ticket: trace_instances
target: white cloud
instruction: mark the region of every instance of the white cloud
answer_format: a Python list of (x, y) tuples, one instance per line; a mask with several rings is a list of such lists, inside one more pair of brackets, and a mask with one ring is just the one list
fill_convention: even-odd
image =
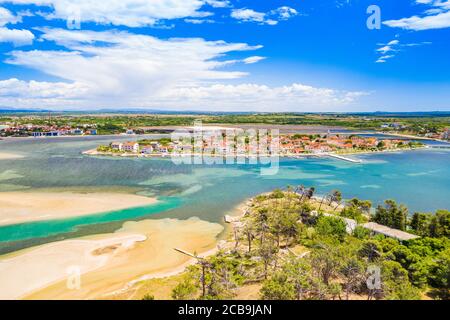
[(389, 44), (386, 45), (391, 46), (398, 45), (399, 44), (399, 40), (393, 40), (387, 43)]
[(399, 44), (399, 40), (393, 40), (385, 44), (381, 44), (380, 43), (381, 47), (377, 49), (377, 52), (380, 52), (381, 54), (385, 54), (392, 51), (397, 51), (397, 49), (395, 47)]
[(7, 42), (12, 43), (16, 46), (31, 44), (34, 38), (34, 34), (27, 30), (11, 29), (4, 27), (9, 24), (15, 24), (22, 21), (22, 17), (19, 15), (17, 16), (13, 14), (8, 10), (6, 8), (0, 7), (0, 42)]
[(392, 58), (396, 56), (394, 55), (386, 55), (379, 57), (376, 61), (376, 63), (385, 63), (387, 60)]
[(318, 110), (334, 110), (353, 103), (359, 98), (368, 94), (365, 92), (356, 92), (342, 91), (326, 88), (318, 88), (302, 84), (296, 83), (287, 86), (277, 87), (249, 83), (247, 84), (233, 85), (217, 84), (205, 87), (192, 87), (178, 88), (168, 92), (166, 97), (162, 97), (161, 103), (175, 108), (179, 105), (179, 101), (186, 101), (185, 108), (195, 109), (201, 107), (207, 106), (212, 109), (216, 110), (231, 111), (240, 111), (244, 110), (255, 111), (304, 111), (313, 109)]
[(206, 0), (205, 2), (209, 5), (215, 8), (226, 8), (231, 6), (231, 3), (227, 0)]
[(29, 30), (15, 29), (10, 29), (2, 27), (0, 27), (0, 43), (3, 42), (8, 42), (14, 44), (15, 46), (19, 46), (32, 44), (34, 37), (33, 32), (32, 34)]
[(6, 8), (0, 7), (0, 27), (4, 26), (7, 24), (12, 23), (12, 24), (16, 23), (20, 21), (20, 18), (15, 16), (8, 10)]
[(214, 13), (209, 11), (202, 11), (201, 12), (197, 12), (191, 16), (197, 18), (202, 18), (209, 17), (214, 15)]
[(283, 6), (271, 11), (270, 14), (273, 15), (277, 16), (282, 20), (286, 20), (298, 15), (298, 11), (293, 8), (287, 6)]
[(211, 19), (185, 19), (183, 20), (187, 23), (194, 24), (200, 24), (211, 23), (215, 23), (215, 21)]
[(275, 25), (280, 21), (289, 19), (299, 14), (295, 9), (285, 6), (283, 6), (265, 13), (263, 12), (258, 12), (252, 9), (245, 8), (239, 9), (233, 9), (231, 13), (231, 17), (238, 20), (246, 22), (255, 22), (260, 24)]
[(416, 0), (417, 4), (425, 5), (431, 7), (424, 11), (422, 14), (396, 20), (391, 20), (382, 22), (389, 27), (400, 28), (410, 30), (418, 31), (434, 29), (441, 29), (450, 27), (450, 0)]
[(0, 81), (0, 97), (6, 97), (11, 98), (16, 97), (20, 98), (22, 97), (44, 99), (49, 99), (62, 98), (67, 99), (79, 97), (87, 92), (87, 88), (79, 83), (72, 83), (72, 84), (60, 82), (21, 81), (15, 78)]
[(144, 96), (137, 99), (130, 99), (125, 106), (123, 101), (116, 101), (116, 104), (93, 101), (86, 96), (90, 89), (80, 83), (69, 84), (60, 82), (55, 83), (30, 81), (26, 82), (15, 79), (0, 81), (0, 103), (5, 106), (20, 107), (42, 107), (62, 109), (85, 108), (95, 106), (99, 108), (103, 107), (124, 109), (129, 108), (162, 108), (176, 110), (210, 110), (233, 111), (308, 111), (312, 109), (319, 111), (330, 111), (342, 109), (354, 104), (360, 98), (369, 94), (368, 92), (352, 91), (342, 91), (326, 88), (318, 88), (298, 83), (280, 87), (272, 87), (264, 85), (249, 83), (236, 85), (214, 84), (207, 86), (196, 86), (174, 87), (150, 98)]
[[(101, 32), (42, 28), (35, 28), (41, 34), (39, 41), (56, 43), (59, 49), (49, 50), (17, 50), (10, 52), (6, 63), (34, 69), (59, 80), (55, 82), (24, 81), (15, 78), (0, 80), (0, 105), (20, 107), (41, 107), (68, 108), (108, 107), (113, 108), (142, 107), (182, 109), (275, 110), (296, 110), (313, 107), (332, 108), (352, 103), (366, 93), (317, 88), (297, 83), (281, 87), (273, 87), (254, 83), (232, 84), (248, 74), (238, 71), (230, 71), (224, 68), (236, 63), (253, 64), (266, 58), (256, 55), (238, 60), (226, 59), (230, 52), (257, 50), (262, 46), (252, 46), (245, 43), (227, 43), (223, 41), (207, 41), (201, 38), (171, 39), (163, 40), (155, 37), (114, 30)], [(213, 15), (207, 11), (198, 11), (206, 3), (214, 7), (229, 7), (229, 1), (197, 0), (164, 0), (146, 1), (132, 0), (120, 1), (125, 4), (119, 8), (118, 1), (101, 2), (84, 0), (76, 0), (82, 11), (89, 11), (87, 15), (82, 15), (82, 20), (119, 25), (138, 26), (155, 24), (158, 20), (182, 17), (189, 23), (206, 23), (209, 19), (199, 19)], [(19, 22), (26, 13), (14, 15), (6, 9), (0, 11), (0, 41), (7, 41), (18, 45), (32, 43), (34, 36), (29, 30), (9, 30), (5, 25)], [(259, 13), (249, 9), (236, 13), (240, 20), (254, 21), (271, 25), (290, 18), (298, 14), (296, 10), (288, 7), (281, 7), (266, 13)], [(16, 3), (33, 3), (52, 7), (53, 11), (47, 18), (62, 18), (71, 11), (65, 6), (69, 0), (12, 0)], [(169, 2), (173, 4), (170, 8), (166, 6)]]
[(127, 103), (135, 99), (151, 98), (172, 87), (192, 85), (209, 81), (234, 79), (246, 76), (244, 72), (218, 70), (225, 62), (216, 60), (233, 51), (257, 50), (261, 46), (250, 46), (244, 43), (228, 43), (221, 41), (206, 41), (199, 38), (162, 40), (149, 36), (116, 31), (104, 32), (82, 31), (73, 31), (58, 29), (39, 29), (44, 33), (40, 39), (44, 41), (53, 41), (67, 49), (67, 51), (33, 50), (29, 51), (14, 51), (10, 53), (10, 58), (5, 62), (38, 70), (48, 75), (62, 79), (68, 83), (79, 83), (88, 88), (86, 95), (94, 101), (114, 102), (119, 101)]
[(265, 57), (257, 56), (253, 56), (243, 59), (243, 62), (246, 64), (253, 64), (265, 59), (266, 59)]
[(267, 58), (266, 57), (256, 56), (253, 56), (249, 57), (242, 59), (227, 60), (219, 62), (220, 65), (217, 66), (223, 67), (232, 65), (240, 63), (249, 64), (253, 64), (263, 60)]
[(83, 84), (77, 83), (51, 82), (22, 81), (15, 78), (5, 80), (0, 80), (0, 105), (21, 108), (54, 108), (63, 109), (78, 108), (81, 106), (89, 106), (89, 102), (83, 99), (88, 90)]
[(399, 40), (393, 40), (385, 44), (379, 44), (380, 47), (376, 50), (381, 56), (374, 62), (378, 63), (384, 63), (389, 59), (396, 57), (394, 53), (398, 51)]
[(122, 25), (130, 27), (134, 27), (151, 26), (156, 24), (161, 20), (203, 16), (204, 13), (199, 10), (206, 4), (216, 7), (225, 7), (228, 2), (217, 0), (115, 0), (100, 1), (92, 0), (0, 0), (0, 3), (11, 3), (19, 5), (25, 5), (32, 4), (43, 7), (48, 7), (52, 9), (51, 13), (44, 15), (48, 19), (60, 19), (65, 20), (73, 18), (78, 18), (83, 22), (94, 22), (100, 24)]
[(248, 9), (234, 9), (233, 11), (232, 9), (231, 17), (239, 20), (246, 21), (259, 22), (261, 23), (265, 21), (265, 13), (254, 11), (256, 10)]
[(439, 13), (435, 15), (431, 15), (423, 17), (415, 16), (408, 18), (403, 18), (399, 20), (392, 20), (386, 21), (383, 23), (390, 27), (394, 27), (418, 31), (433, 29), (439, 29), (446, 28), (450, 27), (450, 11), (446, 11), (448, 12)]
[(162, 40), (151, 36), (115, 31), (104, 32), (82, 31), (73, 31), (58, 29), (39, 29), (43, 34), (40, 41), (53, 41), (67, 50), (46, 50), (14, 51), (10, 53), (9, 63), (38, 70), (48, 75), (61, 79), (57, 82), (22, 81), (17, 79), (0, 80), (0, 104), (5, 106), (20, 107), (49, 107), (66, 109), (95, 107), (122, 108), (155, 108), (219, 110), (304, 110), (315, 107), (329, 110), (351, 104), (366, 93), (361, 92), (341, 91), (327, 88), (317, 88), (297, 83), (280, 87), (274, 87), (257, 84), (225, 84), (220, 82), (231, 80), (236, 81), (247, 74), (237, 71), (226, 71), (222, 69), (229, 63), (256, 63), (264, 58), (259, 56), (251, 56), (242, 60), (224, 60), (227, 54), (234, 51), (246, 51), (261, 48), (243, 43), (227, 43), (223, 41), (208, 41), (198, 38)]
[(427, 42), (413, 43), (402, 44), (399, 40), (396, 39), (391, 41), (386, 44), (378, 44), (380, 47), (375, 51), (381, 56), (374, 62), (379, 63), (385, 63), (390, 59), (394, 58), (398, 52), (402, 50), (402, 48), (409, 47), (413, 47), (431, 44), (431, 42)]

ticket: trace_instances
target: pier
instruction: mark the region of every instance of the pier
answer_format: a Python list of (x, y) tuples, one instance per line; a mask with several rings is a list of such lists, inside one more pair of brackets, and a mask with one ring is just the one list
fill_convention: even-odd
[(354, 159), (350, 158), (335, 154), (330, 153), (325, 155), (327, 156), (341, 160), (353, 163), (363, 163), (363, 161), (359, 159)]

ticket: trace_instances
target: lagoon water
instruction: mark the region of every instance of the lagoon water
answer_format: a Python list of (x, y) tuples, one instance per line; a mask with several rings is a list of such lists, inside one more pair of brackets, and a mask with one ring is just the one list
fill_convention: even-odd
[(0, 152), (22, 154), (24, 159), (0, 160), (0, 191), (12, 191), (45, 189), (58, 190), (93, 190), (112, 187), (157, 197), (162, 201), (152, 206), (62, 220), (46, 221), (0, 227), (0, 253), (9, 252), (47, 242), (85, 235), (114, 231), (120, 227), (124, 221), (154, 218), (187, 218), (195, 216), (213, 222), (222, 222), (224, 216), (248, 197), (289, 185), (315, 186), (319, 195), (335, 189), (341, 190), (345, 198), (357, 197), (370, 200), (377, 204), (386, 199), (394, 199), (407, 205), (411, 212), (420, 211), (430, 212), (439, 209), (450, 209), (450, 150), (423, 150), (380, 154), (358, 155), (365, 163), (358, 164), (332, 159), (281, 159), (279, 173), (273, 176), (262, 176), (258, 165), (176, 165), (169, 159), (108, 158), (83, 156), (80, 152), (119, 139), (131, 139), (126, 137), (68, 137), (43, 139), (8, 139), (0, 142)]

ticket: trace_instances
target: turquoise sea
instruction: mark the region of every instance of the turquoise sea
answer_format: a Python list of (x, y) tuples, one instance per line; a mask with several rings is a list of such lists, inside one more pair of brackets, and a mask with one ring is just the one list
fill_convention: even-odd
[(70, 219), (47, 221), (0, 227), (0, 254), (36, 245), (72, 237), (115, 231), (126, 221), (153, 218), (186, 218), (196, 216), (212, 222), (222, 222), (223, 216), (247, 198), (276, 188), (302, 184), (316, 187), (319, 195), (335, 189), (341, 190), (345, 198), (357, 197), (370, 200), (377, 204), (386, 199), (394, 199), (407, 205), (411, 212), (420, 211), (430, 212), (439, 209), (450, 209), (450, 149), (433, 149), (357, 156), (365, 161), (362, 165), (330, 159), (281, 159), (279, 173), (273, 176), (261, 176), (259, 165), (176, 165), (169, 159), (145, 159), (92, 157), (80, 155), (82, 151), (119, 139), (131, 139), (127, 137), (71, 137), (66, 138), (32, 139), (9, 139), (0, 141), (0, 151), (25, 155), (23, 159), (0, 160), (0, 191), (51, 189), (99, 189), (112, 187), (137, 190), (140, 194), (159, 197), (160, 203), (150, 206)]

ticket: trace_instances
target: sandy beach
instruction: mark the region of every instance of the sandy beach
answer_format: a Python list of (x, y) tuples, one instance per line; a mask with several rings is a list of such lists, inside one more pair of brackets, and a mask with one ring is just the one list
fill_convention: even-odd
[(6, 225), (37, 221), (67, 218), (84, 215), (88, 215), (136, 207), (146, 206), (156, 203), (157, 199), (132, 194), (120, 193), (87, 193), (65, 192), (0, 192), (0, 225)]
[(0, 299), (18, 299), (25, 294), (43, 287), (49, 284), (66, 278), (72, 274), (83, 273), (97, 269), (105, 265), (110, 257), (111, 252), (100, 255), (95, 253), (105, 248), (114, 248), (124, 250), (128, 247), (133, 246), (135, 242), (145, 240), (146, 236), (135, 234), (137, 235), (120, 235), (98, 240), (71, 240), (58, 242), (19, 252), (0, 258)]
[(10, 153), (8, 153), (0, 152), (0, 160), (11, 160), (24, 158), (24, 156), (16, 154)]
[[(193, 218), (186, 220), (165, 219), (161, 220), (146, 220), (138, 222), (126, 222), (121, 229), (114, 233), (58, 242), (20, 251), (0, 258), (0, 298), (11, 299), (17, 298), (34, 299), (112, 299), (132, 286), (137, 280), (155, 277), (164, 277), (182, 271), (187, 264), (194, 263), (192, 259), (177, 252), (172, 248), (180, 248), (189, 252), (200, 254), (214, 250), (217, 244), (217, 236), (224, 230), (221, 225)], [(68, 270), (78, 265), (82, 272), (80, 289), (68, 289)]]

